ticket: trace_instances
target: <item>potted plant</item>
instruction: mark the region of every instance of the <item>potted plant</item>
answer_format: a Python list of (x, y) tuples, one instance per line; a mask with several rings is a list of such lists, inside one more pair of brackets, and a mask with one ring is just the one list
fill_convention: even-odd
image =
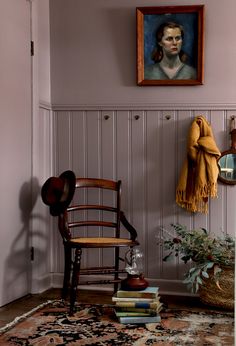
[(164, 262), (175, 256), (179, 256), (184, 263), (190, 262), (192, 267), (186, 272), (184, 282), (192, 292), (199, 292), (201, 301), (208, 304), (228, 309), (233, 309), (234, 305), (234, 275), (235, 253), (235, 241), (230, 235), (225, 234), (221, 237), (217, 237), (213, 236), (204, 228), (189, 230), (186, 227), (179, 224), (171, 224), (175, 231), (175, 235), (164, 240), (164, 249), (171, 251), (163, 258)]

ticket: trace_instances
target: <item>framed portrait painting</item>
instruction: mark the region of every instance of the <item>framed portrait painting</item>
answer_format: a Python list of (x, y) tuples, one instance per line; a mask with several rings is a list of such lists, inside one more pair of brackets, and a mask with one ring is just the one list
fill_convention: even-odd
[(204, 5), (190, 6), (171, 6), (149, 7), (142, 7), (136, 8), (137, 50), (137, 84), (140, 86), (175, 85), (203, 85), (204, 73)]

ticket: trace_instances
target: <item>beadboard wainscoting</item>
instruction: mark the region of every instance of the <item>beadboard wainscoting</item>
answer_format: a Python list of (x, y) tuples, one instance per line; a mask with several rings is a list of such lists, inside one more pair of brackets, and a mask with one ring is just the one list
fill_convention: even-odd
[[(204, 115), (211, 124), (217, 145), (221, 151), (228, 149), (230, 145), (229, 126), (231, 116), (236, 114), (236, 110), (232, 109), (181, 109), (177, 110), (169, 109), (128, 109), (116, 107), (112, 109), (88, 109), (64, 107), (53, 109), (52, 115), (53, 157), (53, 172), (58, 175), (64, 170), (71, 169), (79, 176), (118, 179), (122, 179), (122, 207), (131, 223), (135, 226), (145, 259), (145, 277), (152, 283), (159, 284), (161, 292), (170, 293), (186, 294), (186, 287), (182, 284), (183, 272), (187, 269), (183, 263), (179, 263), (177, 257), (174, 262), (163, 262), (164, 251), (161, 242), (162, 226), (171, 232), (170, 224), (178, 222), (189, 227), (203, 227), (219, 235), (224, 231), (231, 234), (235, 234), (236, 214), (233, 209), (236, 203), (236, 186), (218, 184), (218, 198), (209, 201), (209, 214), (191, 214), (177, 206), (175, 202), (175, 191), (181, 167), (186, 156), (186, 143), (189, 127), (195, 115)], [(59, 234), (55, 230), (52, 234), (52, 271), (55, 279), (63, 274), (63, 248)], [(92, 265), (96, 265), (101, 262), (106, 263), (109, 259), (109, 254), (97, 250), (86, 254), (82, 260)]]

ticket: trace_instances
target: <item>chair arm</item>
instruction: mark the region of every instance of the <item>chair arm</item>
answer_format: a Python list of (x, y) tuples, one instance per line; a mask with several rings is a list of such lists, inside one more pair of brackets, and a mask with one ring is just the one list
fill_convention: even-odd
[(131, 235), (131, 240), (135, 241), (137, 237), (137, 232), (135, 228), (130, 224), (125, 215), (123, 211), (121, 211), (120, 214), (120, 219), (125, 228), (128, 230)]

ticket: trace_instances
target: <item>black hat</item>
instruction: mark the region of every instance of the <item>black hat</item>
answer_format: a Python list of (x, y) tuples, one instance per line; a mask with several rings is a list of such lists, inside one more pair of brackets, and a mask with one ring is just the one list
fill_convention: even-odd
[(76, 177), (73, 171), (69, 170), (64, 172), (58, 177), (50, 177), (43, 185), (41, 191), (41, 196), (44, 203), (50, 207), (50, 214), (53, 216), (57, 216), (64, 212), (69, 205), (74, 195), (76, 183)]

